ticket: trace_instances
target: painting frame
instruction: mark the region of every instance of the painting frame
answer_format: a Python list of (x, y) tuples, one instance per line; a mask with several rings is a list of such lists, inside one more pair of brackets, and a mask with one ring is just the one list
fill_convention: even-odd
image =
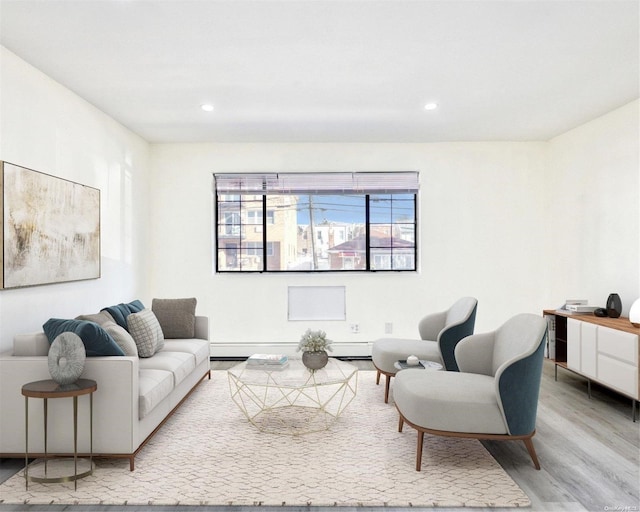
[(99, 189), (4, 161), (0, 161), (0, 290), (95, 279), (101, 278), (101, 198)]

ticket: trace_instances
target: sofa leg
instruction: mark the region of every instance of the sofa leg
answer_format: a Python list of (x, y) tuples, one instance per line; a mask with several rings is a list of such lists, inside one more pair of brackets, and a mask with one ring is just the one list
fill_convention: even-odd
[(209, 370), (208, 373), (208, 379), (211, 380), (211, 370)]
[(129, 459), (130, 465), (130, 471), (134, 471), (134, 461), (135, 457), (133, 456), (132, 455)]
[(379, 385), (380, 381), (380, 378), (381, 374), (379, 370), (377, 370), (376, 379), (376, 385)]

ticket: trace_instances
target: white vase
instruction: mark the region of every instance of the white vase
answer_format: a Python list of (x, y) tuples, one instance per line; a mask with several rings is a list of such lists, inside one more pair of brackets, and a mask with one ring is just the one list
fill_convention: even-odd
[(640, 327), (640, 298), (637, 298), (631, 306), (629, 313), (629, 319), (632, 324), (636, 327)]

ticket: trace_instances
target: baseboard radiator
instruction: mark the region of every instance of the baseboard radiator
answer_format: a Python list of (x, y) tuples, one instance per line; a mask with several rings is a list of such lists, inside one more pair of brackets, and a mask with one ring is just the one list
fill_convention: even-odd
[[(217, 342), (211, 342), (210, 347), (210, 354), (211, 358), (245, 358), (256, 353), (281, 353), (292, 357), (300, 354), (297, 350), (297, 343), (275, 343), (235, 342), (231, 343)], [(371, 357), (371, 342), (334, 342), (332, 345), (333, 350), (328, 354), (331, 356), (349, 358), (347, 357), (362, 358)]]

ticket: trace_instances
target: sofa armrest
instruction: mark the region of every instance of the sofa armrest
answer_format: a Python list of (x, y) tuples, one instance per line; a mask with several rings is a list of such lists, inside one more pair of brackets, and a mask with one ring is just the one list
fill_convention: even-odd
[(47, 356), (50, 346), (47, 336), (43, 331), (30, 333), (20, 334), (14, 335), (13, 348), (13, 355), (18, 356)]
[(195, 316), (195, 338), (206, 340), (209, 340), (209, 321), (208, 317), (204, 316)]
[[(94, 453), (131, 453), (138, 445), (139, 362), (137, 357), (112, 356), (108, 357), (91, 357), (86, 359), (82, 378), (95, 379), (98, 387), (93, 396), (94, 426), (93, 445)], [(24, 452), (25, 400), (21, 393), (22, 386), (28, 382), (50, 379), (47, 356), (34, 356), (16, 357), (7, 352), (0, 355), (0, 450), (0, 454), (14, 454)], [(73, 452), (72, 425), (72, 403), (69, 398), (49, 400), (48, 418), (49, 448), (50, 453), (69, 453)], [(29, 425), (30, 451), (43, 451), (43, 400), (29, 398)], [(89, 452), (88, 399), (80, 397), (79, 402), (78, 433), (78, 452)]]

